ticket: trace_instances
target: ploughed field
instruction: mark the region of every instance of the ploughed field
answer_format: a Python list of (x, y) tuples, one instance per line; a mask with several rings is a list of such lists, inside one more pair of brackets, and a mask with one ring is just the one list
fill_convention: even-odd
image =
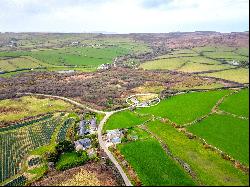
[[(139, 128), (147, 134), (141, 138), (141, 132), (132, 135), (139, 139), (131, 140), (122, 139), (122, 143), (117, 148), (137, 174), (143, 186), (144, 185), (203, 185), (249, 185), (249, 176), (235, 165), (239, 164), (243, 167), (249, 167), (249, 106), (248, 102), (249, 94), (249, 89), (233, 89), (185, 93), (169, 97), (163, 100), (156, 106), (145, 108), (140, 108), (133, 111), (123, 111), (115, 114), (106, 122), (104, 130), (119, 129), (128, 129), (129, 133), (133, 129)], [(189, 166), (188, 173), (183, 166), (183, 162)], [(228, 159), (225, 155), (229, 156), (231, 160), (234, 159), (234, 163)], [(162, 164), (157, 162), (163, 159)], [(166, 148), (171, 152), (166, 153)], [(113, 154), (116, 155), (116, 150)]]
[(200, 76), (204, 76), (211, 77), (220, 78), (240, 83), (249, 83), (249, 48), (242, 48), (219, 46), (215, 47), (209, 46), (203, 47), (197, 47), (189, 49), (178, 49), (171, 52), (165, 55), (159, 56), (154, 59), (141, 64), (140, 67), (144, 69), (153, 70), (171, 70), (190, 73), (196, 74)]

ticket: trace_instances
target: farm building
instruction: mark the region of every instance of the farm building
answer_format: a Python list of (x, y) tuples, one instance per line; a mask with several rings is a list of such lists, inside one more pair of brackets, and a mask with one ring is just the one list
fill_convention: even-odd
[(121, 143), (121, 139), (123, 136), (123, 134), (120, 130), (116, 129), (114, 130), (107, 130), (107, 142), (115, 144), (120, 143)]
[(91, 140), (88, 138), (83, 138), (85, 139), (81, 139), (79, 140), (74, 142), (76, 151), (83, 150), (85, 150), (91, 147)]
[(92, 118), (89, 123), (90, 123), (90, 130), (93, 131), (97, 131), (97, 125), (96, 118)]
[(83, 120), (81, 121), (80, 122), (79, 126), (79, 130), (78, 134), (81, 136), (82, 136), (86, 135), (90, 133), (89, 128), (88, 130), (89, 122), (84, 120)]

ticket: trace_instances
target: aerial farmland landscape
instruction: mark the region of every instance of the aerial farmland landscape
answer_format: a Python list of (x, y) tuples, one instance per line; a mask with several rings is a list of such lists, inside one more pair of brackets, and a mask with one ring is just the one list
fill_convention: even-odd
[(77, 0), (70, 1), (64, 0), (0, 0), (1, 7), (0, 20), (0, 186), (249, 186), (249, 22), (249, 2), (245, 0), (230, 1), (202, 0), (97, 0), (93, 1)]

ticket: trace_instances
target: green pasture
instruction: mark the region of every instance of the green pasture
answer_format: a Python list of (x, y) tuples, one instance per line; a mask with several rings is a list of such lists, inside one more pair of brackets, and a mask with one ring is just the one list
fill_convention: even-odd
[(138, 125), (140, 125), (144, 122), (149, 119), (149, 116), (146, 116), (142, 117), (134, 113), (127, 110), (125, 110), (117, 113), (111, 116), (106, 123), (104, 127), (104, 131), (109, 130), (115, 129), (126, 128), (132, 127)]
[(249, 176), (243, 173), (239, 170), (234, 167), (231, 163), (227, 161), (222, 159), (221, 156), (213, 151), (204, 148), (202, 144), (197, 141), (190, 139), (185, 135), (179, 132), (173, 127), (170, 124), (162, 123), (158, 121), (149, 122), (147, 126), (151, 132), (155, 133), (165, 143), (173, 154), (184, 161), (189, 164), (192, 169), (196, 174), (196, 183), (207, 186), (216, 185), (220, 186), (241, 185), (249, 185)]
[(239, 91), (239, 92), (229, 96), (230, 97), (225, 98), (224, 102), (219, 106), (220, 109), (230, 113), (235, 114), (241, 116), (248, 117), (249, 115), (249, 89), (243, 89)]
[(217, 115), (215, 114), (211, 116), (196, 124), (187, 127), (188, 130), (198, 136), (205, 139), (207, 143), (212, 145), (227, 153), (237, 160), (244, 164), (249, 165), (249, 121), (236, 118), (226, 115)]
[(164, 151), (161, 146), (156, 140), (152, 139), (147, 140), (139, 141), (119, 145), (118, 148), (120, 150), (121, 154), (125, 156), (125, 158), (131, 165), (136, 172), (141, 181), (143, 186), (162, 186), (171, 185), (186, 186), (195, 185), (191, 178), (177, 163), (167, 156), (167, 155)]
[(202, 76), (206, 76), (219, 78), (223, 79), (240, 83), (249, 83), (249, 69), (243, 68), (239, 68), (237, 69), (233, 69), (227, 70), (216, 72), (211, 73), (199, 74)]
[(220, 98), (231, 92), (227, 90), (222, 90), (220, 91), (197, 92), (195, 92), (186, 94), (182, 94), (168, 98), (164, 100), (163, 100), (157, 105), (153, 107), (137, 109), (137, 113), (138, 112), (142, 114), (152, 114), (156, 116), (159, 116), (163, 118), (167, 118), (176, 123), (182, 125), (191, 122), (200, 117), (209, 113), (214, 106)]

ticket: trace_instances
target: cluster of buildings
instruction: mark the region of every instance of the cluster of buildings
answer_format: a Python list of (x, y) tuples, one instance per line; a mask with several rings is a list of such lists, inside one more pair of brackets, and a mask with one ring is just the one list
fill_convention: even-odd
[(106, 145), (107, 147), (121, 143), (122, 139), (124, 136), (124, 135), (123, 131), (118, 129), (113, 129), (115, 130), (108, 130), (106, 131), (107, 133), (104, 138), (106, 143)]
[[(90, 134), (95, 134), (97, 131), (97, 122), (95, 117), (94, 117), (89, 120), (81, 120), (79, 124), (78, 133), (79, 136), (84, 136)], [(74, 142), (75, 146), (75, 150), (77, 151), (82, 150), (89, 150), (90, 146), (91, 148), (91, 143), (92, 143), (90, 138), (83, 138)]]
[(97, 132), (97, 123), (96, 118), (92, 118), (89, 120), (82, 120), (80, 121), (78, 134), (79, 136), (83, 136), (89, 134), (93, 134)]
[(147, 107), (155, 104), (160, 100), (158, 98), (142, 102), (141, 102), (135, 97), (131, 97), (130, 100), (133, 104), (134, 105), (137, 107)]

